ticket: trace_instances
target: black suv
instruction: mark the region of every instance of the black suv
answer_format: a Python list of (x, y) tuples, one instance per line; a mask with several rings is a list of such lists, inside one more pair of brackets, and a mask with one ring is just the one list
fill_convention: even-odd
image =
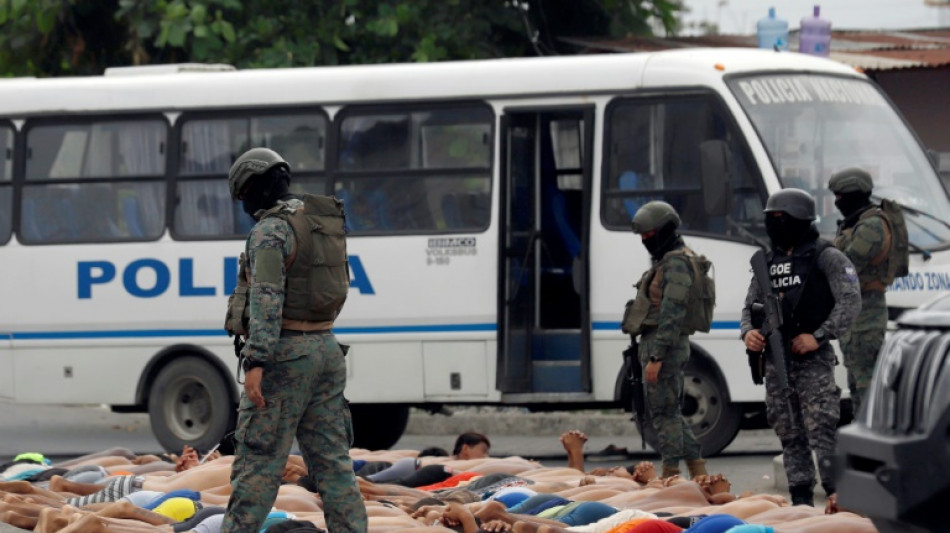
[(889, 333), (881, 352), (865, 401), (853, 424), (843, 427), (838, 433), (837, 484), (840, 506), (869, 516), (881, 533), (928, 531), (948, 531), (950, 524), (947, 512), (950, 508), (950, 292), (902, 315), (898, 320), (898, 330)]

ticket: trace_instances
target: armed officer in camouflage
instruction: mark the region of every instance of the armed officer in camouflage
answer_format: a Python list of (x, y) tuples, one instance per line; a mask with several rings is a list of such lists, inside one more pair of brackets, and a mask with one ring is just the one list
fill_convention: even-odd
[[(784, 362), (787, 370), (789, 390), (782, 390), (773, 364), (767, 359), (765, 365), (765, 376), (767, 420), (781, 441), (785, 469), (793, 504), (813, 505), (813, 490), (816, 483), (812, 451), (817, 455), (822, 486), (828, 496), (835, 494), (832, 459), (835, 452), (835, 436), (840, 413), (840, 390), (836, 385), (834, 371), (837, 361), (830, 340), (838, 338), (848, 330), (859, 312), (861, 303), (857, 274), (851, 262), (829, 242), (819, 238), (813, 223), (816, 219), (816, 202), (809, 193), (798, 189), (785, 189), (770, 195), (766, 205), (766, 229), (773, 247), (766, 255), (771, 286), (780, 301), (782, 320), (781, 332), (784, 346)], [(761, 353), (767, 342), (760, 329), (754, 329), (752, 323), (753, 303), (765, 301), (759, 286), (754, 279), (747, 294), (741, 320), (741, 335), (748, 350)]]
[(662, 458), (662, 478), (678, 475), (680, 461), (685, 460), (690, 478), (706, 474), (705, 462), (702, 458), (700, 445), (682, 414), (680, 405), (683, 393), (684, 368), (690, 355), (689, 335), (693, 331), (684, 331), (682, 326), (688, 322), (689, 298), (695, 275), (689, 258), (696, 256), (686, 245), (677, 231), (681, 221), (673, 206), (661, 201), (652, 201), (645, 204), (636, 212), (632, 222), (632, 230), (641, 236), (642, 243), (650, 254), (652, 266), (641, 278), (636, 297), (625, 313), (622, 330), (632, 336), (640, 335), (638, 355), (646, 385), (646, 402), (658, 440), (658, 450)]
[(892, 242), (892, 233), (880, 207), (871, 203), (870, 197), (873, 186), (871, 176), (862, 169), (852, 168), (834, 174), (829, 180), (828, 187), (835, 195), (835, 204), (844, 218), (839, 223), (837, 236), (834, 243), (853, 263), (857, 271), (861, 289), (861, 311), (851, 328), (841, 336), (840, 343), (848, 376), (848, 381), (854, 413), (857, 414), (872, 377), (878, 354), (883, 343), (888, 320), (885, 293), (890, 282), (887, 278), (889, 264), (888, 257)]
[(343, 396), (346, 378), (345, 353), (330, 330), (344, 302), (349, 284), (342, 203), (334, 197), (307, 195), (297, 198), (289, 193), (290, 167), (275, 151), (255, 147), (239, 157), (229, 171), (229, 192), (257, 222), (247, 238), (245, 267), (249, 284), (247, 332), (241, 332), (240, 320), (230, 320), (243, 311), (229, 309), (228, 330), (248, 335), (242, 354), (245, 379), (235, 435), (236, 448), (231, 477), (232, 493), (221, 529), (223, 533), (257, 533), (275, 500), (294, 437), (300, 445), (310, 482), (320, 492), (329, 532), (366, 532), (367, 518), (348, 452), (352, 442), (351, 416)]

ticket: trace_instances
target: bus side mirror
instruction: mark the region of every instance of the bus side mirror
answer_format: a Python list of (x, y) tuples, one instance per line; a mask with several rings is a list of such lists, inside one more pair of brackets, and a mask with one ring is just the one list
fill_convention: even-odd
[(730, 212), (730, 181), (729, 177), (730, 161), (730, 154), (727, 143), (722, 140), (708, 140), (700, 143), (701, 171), (702, 189), (705, 213), (709, 216), (727, 216)]

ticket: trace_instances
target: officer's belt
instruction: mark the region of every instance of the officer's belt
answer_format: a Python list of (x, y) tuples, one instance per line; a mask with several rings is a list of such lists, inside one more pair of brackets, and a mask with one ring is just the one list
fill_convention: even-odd
[(306, 331), (296, 330), (282, 329), (280, 332), (280, 337), (294, 337), (298, 336), (319, 335), (324, 335), (331, 334), (332, 330), (327, 329), (321, 330)]

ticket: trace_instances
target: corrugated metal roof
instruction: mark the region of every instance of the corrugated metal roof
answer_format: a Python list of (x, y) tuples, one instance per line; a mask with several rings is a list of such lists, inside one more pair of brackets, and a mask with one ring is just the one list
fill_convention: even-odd
[[(920, 30), (882, 30), (878, 31), (860, 30), (840, 30), (832, 32), (831, 58), (854, 67), (866, 70), (888, 70), (906, 68), (941, 68), (950, 66), (950, 29), (943, 28)], [(611, 52), (652, 51), (688, 47), (754, 47), (758, 45), (754, 35), (707, 35), (701, 36), (660, 38), (639, 36), (616, 40), (563, 39), (564, 41), (579, 47), (586, 53)], [(792, 31), (789, 37), (791, 50), (797, 49), (798, 31)]]

